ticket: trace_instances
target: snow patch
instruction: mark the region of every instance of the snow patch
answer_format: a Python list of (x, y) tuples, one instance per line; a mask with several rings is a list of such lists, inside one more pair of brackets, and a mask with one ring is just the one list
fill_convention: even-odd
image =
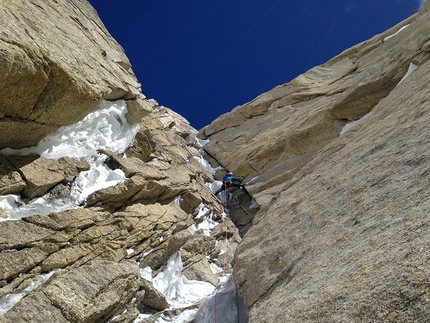
[(256, 201), (255, 199), (252, 199), (251, 203), (249, 207), (249, 209), (256, 209), (260, 207)]
[(101, 154), (96, 154), (86, 160), (89, 161), (91, 166), (90, 170), (82, 172), (76, 178), (72, 186), (72, 191), (70, 195), (78, 204), (82, 204), (87, 198), (91, 194), (101, 189), (116, 185), (125, 181), (126, 177), (123, 171), (119, 169), (113, 170), (107, 167), (104, 163), (108, 156)]
[(104, 163), (107, 156), (97, 153), (97, 149), (106, 149), (116, 153), (123, 153), (132, 142), (139, 128), (138, 124), (130, 125), (126, 119), (127, 108), (124, 99), (114, 102), (102, 100), (95, 109), (82, 120), (72, 125), (61, 127), (41, 140), (36, 146), (20, 149), (14, 149), (6, 148), (1, 150), (0, 154), (7, 155), (20, 155), (37, 154), (49, 158), (57, 159), (65, 156), (80, 159), (86, 159), (90, 164), (90, 170), (80, 173), (72, 184), (71, 193), (69, 197), (58, 198), (40, 197), (24, 203), (18, 195), (12, 195), (0, 196), (0, 206), (9, 217), (0, 221), (13, 220), (36, 214), (44, 215), (55, 212), (76, 208), (83, 204), (88, 196), (98, 190), (116, 185), (127, 179), (121, 170), (111, 170)]
[(13, 220), (18, 220), (25, 217), (37, 214), (41, 215), (45, 215), (49, 214), (53, 212), (58, 212), (70, 209), (77, 208), (77, 204), (69, 197), (61, 198), (50, 198), (45, 196), (43, 197), (36, 198), (26, 203), (17, 195), (8, 195), (0, 196), (0, 208), (4, 210), (8, 218), (0, 218), (0, 222), (4, 221)]
[(183, 200), (184, 199), (180, 197), (182, 196), (177, 196), (174, 198), (174, 202), (176, 206), (180, 208), (180, 205)]
[(210, 263), (210, 267), (213, 274), (218, 274), (223, 272), (223, 269), (214, 263)]
[(148, 266), (149, 267), (141, 268), (140, 269), (140, 276), (144, 279), (152, 282), (152, 269)]
[(384, 38), (383, 41), (384, 42), (388, 40), (396, 35), (402, 31), (409, 26), (409, 25), (409, 24), (402, 27), (395, 33), (391, 35)]
[(196, 137), (196, 144), (201, 148), (203, 148), (206, 144), (210, 142), (210, 140), (209, 139), (203, 140)]
[(207, 160), (202, 156), (198, 157), (199, 156), (193, 156), (200, 164), (209, 170), (212, 174), (213, 175), (215, 175), (218, 171), (222, 169), (222, 167), (220, 166), (213, 168)]
[(204, 282), (189, 280), (181, 274), (183, 266), (180, 253), (179, 251), (170, 257), (162, 272), (159, 273), (153, 280), (154, 287), (165, 295), (166, 298), (172, 308), (183, 308), (199, 301), (212, 293), (215, 288), (212, 284)]
[(194, 235), (198, 230), (203, 229), (204, 233), (206, 236), (210, 236), (211, 231), (214, 227), (218, 225), (219, 224), (212, 219), (213, 213), (202, 203), (195, 209), (199, 212), (198, 213), (195, 218), (196, 219), (202, 219), (201, 223), (194, 224), (189, 227), (188, 230)]
[(154, 323), (177, 323), (192, 322), (192, 320), (195, 316), (197, 309), (193, 309), (189, 310), (184, 311), (179, 315), (173, 318), (171, 318), (167, 317), (162, 314), (160, 318), (155, 321)]
[(213, 192), (211, 193), (215, 193), (220, 187), (221, 189), (222, 183), (222, 181), (215, 181), (211, 183), (206, 182), (205, 185)]
[(52, 133), (48, 135), (35, 146), (27, 148), (17, 149), (7, 148), (0, 150), (0, 154), (5, 155), (20, 155), (37, 154), (48, 158), (57, 159), (66, 156), (74, 158), (83, 158), (96, 153), (98, 149), (107, 149), (116, 153), (122, 153), (130, 145), (139, 129), (139, 124), (129, 124), (126, 119), (127, 108), (124, 100), (114, 101), (109, 101), (101, 100), (96, 109), (85, 117), (80, 121), (72, 125), (60, 127)]
[(38, 275), (34, 281), (30, 283), (27, 287), (20, 292), (7, 294), (0, 299), (0, 317), (6, 313), (14, 306), (25, 296), (33, 290), (42, 285), (46, 283), (49, 279), (55, 272), (57, 270), (54, 270), (46, 274)]
[(413, 63), (410, 63), (409, 67), (407, 72), (399, 82), (397, 85), (397, 86), (401, 83), (409, 76), (419, 67)]
[(213, 175), (215, 175), (218, 171), (223, 169), (223, 167), (219, 166), (215, 168), (213, 168), (211, 164), (204, 158), (207, 154), (203, 149), (204, 145), (205, 145), (211, 141), (209, 139), (205, 140), (203, 140), (196, 138), (196, 144), (200, 147), (199, 150), (199, 151), (201, 155), (200, 157), (194, 156), (195, 159), (203, 166), (209, 170), (212, 174)]
[(252, 184), (254, 182), (258, 179), (258, 176), (254, 177), (251, 179), (251, 180), (246, 183), (246, 185)]

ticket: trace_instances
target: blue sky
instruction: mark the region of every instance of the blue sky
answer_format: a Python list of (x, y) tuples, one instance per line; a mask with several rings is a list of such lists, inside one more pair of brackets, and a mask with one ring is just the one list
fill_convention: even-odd
[(159, 103), (181, 114), (197, 129), (207, 125), (221, 114), (247, 102), (278, 85), (288, 82), (300, 74), (317, 65), (324, 63), (344, 50), (389, 28), (417, 12), (423, 1), (417, 0), (334, 0), (328, 1), (306, 0), (215, 0), (90, 0), (110, 33), (123, 47), (142, 86), (142, 91), (147, 97), (156, 99)]

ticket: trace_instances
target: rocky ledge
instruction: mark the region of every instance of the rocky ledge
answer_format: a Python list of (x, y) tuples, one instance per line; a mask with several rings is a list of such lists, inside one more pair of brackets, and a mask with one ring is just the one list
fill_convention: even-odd
[[(238, 230), (228, 217), (223, 220), (228, 229), (229, 245), (225, 244), (225, 229), (223, 225), (216, 226), (210, 233), (198, 227), (203, 220), (214, 224), (222, 222), (223, 207), (205, 183), (214, 181), (212, 173), (199, 162), (201, 157), (195, 131), (183, 118), (166, 108), (157, 106), (154, 100), (153, 113), (143, 118), (133, 144), (126, 152), (126, 158), (105, 150), (101, 151), (108, 156), (106, 164), (113, 169), (121, 169), (127, 177), (123, 183), (99, 190), (90, 195), (83, 206), (45, 215), (34, 215), (13, 221), (0, 221), (0, 298), (6, 303), (9, 296), (23, 293), (27, 295), (3, 316), (0, 316), (0, 322), (46, 322), (105, 322), (116, 317), (110, 322), (133, 322), (143, 307), (161, 311), (170, 307), (164, 296), (148, 281), (141, 278), (140, 270), (150, 266), (153, 277), (162, 270), (171, 256), (181, 249), (183, 275), (189, 279), (208, 282), (215, 287), (218, 283), (217, 275), (211, 270), (211, 263), (223, 268), (225, 260), (222, 253), (227, 252), (227, 273), (231, 272), (231, 261), (236, 247), (241, 240)], [(0, 179), (0, 191), (4, 194), (20, 194), (23, 202), (42, 196), (56, 198), (70, 194), (70, 184), (80, 172), (88, 169), (88, 163), (71, 158), (49, 159), (34, 155), (24, 156), (4, 156), (1, 160), (4, 166)], [(35, 281), (48, 277), (46, 282), (34, 290), (29, 289)], [(250, 203), (250, 196), (242, 191), (241, 203)], [(202, 205), (207, 209), (202, 217)]]

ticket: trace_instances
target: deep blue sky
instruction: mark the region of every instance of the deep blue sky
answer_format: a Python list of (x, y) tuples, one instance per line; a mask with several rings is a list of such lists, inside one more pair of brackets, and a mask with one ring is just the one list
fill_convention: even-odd
[(278, 85), (288, 82), (300, 74), (317, 65), (324, 63), (344, 50), (393, 26), (418, 11), (420, 0), (195, 0), (90, 0), (110, 33), (123, 47), (142, 86), (142, 91), (147, 97), (156, 99), (160, 104), (170, 108), (184, 116), (197, 130), (206, 125), (222, 114), (247, 102)]

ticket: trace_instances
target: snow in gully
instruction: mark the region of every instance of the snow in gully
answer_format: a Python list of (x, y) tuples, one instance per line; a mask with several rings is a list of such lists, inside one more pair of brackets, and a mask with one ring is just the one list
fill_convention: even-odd
[(25, 203), (16, 195), (10, 195), (0, 196), (0, 208), (4, 209), (9, 218), (0, 220), (14, 220), (35, 214), (46, 214), (76, 208), (83, 204), (90, 194), (100, 189), (115, 185), (125, 180), (125, 174), (120, 170), (111, 170), (104, 163), (107, 156), (96, 152), (100, 149), (105, 149), (117, 153), (123, 153), (132, 142), (139, 128), (138, 124), (131, 125), (127, 122), (126, 117), (127, 110), (125, 101), (121, 100), (112, 102), (102, 100), (95, 109), (82, 120), (75, 124), (61, 127), (41, 140), (37, 146), (15, 150), (7, 148), (0, 151), (1, 155), (23, 155), (36, 154), (49, 158), (57, 159), (63, 157), (70, 157), (85, 160), (91, 165), (89, 170), (80, 173), (72, 184), (70, 196), (65, 198), (50, 198), (46, 196), (36, 198)]
[[(73, 125), (61, 127), (41, 140), (37, 146), (17, 150), (7, 148), (0, 151), (0, 155), (20, 155), (37, 154), (46, 158), (57, 159), (63, 157), (69, 157), (87, 161), (90, 165), (90, 169), (79, 174), (71, 185), (71, 191), (70, 196), (61, 198), (51, 198), (47, 195), (27, 201), (22, 201), (19, 195), (11, 195), (0, 196), (0, 207), (7, 213), (7, 218), (0, 221), (16, 220), (36, 214), (42, 215), (80, 207), (84, 206), (87, 197), (92, 193), (103, 188), (116, 185), (126, 179), (125, 174), (120, 170), (111, 170), (104, 164), (107, 156), (97, 152), (103, 149), (122, 154), (132, 142), (139, 129), (138, 124), (131, 125), (127, 121), (125, 116), (127, 112), (125, 101), (121, 100), (112, 102), (102, 100), (93, 112), (87, 115), (84, 119)], [(203, 299), (209, 298), (200, 309), (195, 308), (186, 309), (173, 319), (161, 316), (157, 319), (157, 323), (169, 322), (182, 323), (188, 322), (198, 316), (201, 322), (210, 317), (209, 323), (218, 312), (219, 322), (231, 322), (235, 314), (228, 310), (236, 301), (226, 301), (225, 295), (236, 295), (234, 285), (231, 278), (227, 275), (220, 278), (220, 284), (217, 288), (209, 283), (189, 280), (182, 275), (182, 262), (180, 252), (176, 252), (169, 260), (162, 272), (152, 279), (151, 268), (141, 269), (142, 278), (152, 281), (155, 287), (164, 294), (172, 309), (185, 308)], [(7, 294), (0, 299), (0, 316), (4, 314), (9, 310), (23, 297), (32, 290), (45, 283), (55, 273), (54, 269), (52, 272), (40, 275), (24, 289), (20, 292)], [(202, 203), (196, 210), (201, 221), (197, 224), (192, 225), (189, 229), (192, 234), (201, 228), (207, 236), (218, 223), (213, 220), (213, 213)], [(218, 169), (214, 169), (203, 157), (196, 159), (214, 175)], [(214, 192), (221, 186), (220, 180), (205, 184)], [(220, 274), (223, 270), (214, 264), (210, 264), (214, 274)], [(150, 311), (139, 315), (135, 322), (151, 316)], [(219, 299), (219, 304), (215, 310), (212, 304), (214, 297)], [(176, 204), (180, 207), (181, 200), (180, 196), (175, 199)], [(206, 142), (197, 142), (202, 147)], [(247, 317), (245, 312), (241, 318)], [(201, 148), (201, 154), (205, 154)]]
[[(131, 125), (127, 121), (125, 116), (127, 112), (126, 104), (123, 100), (109, 102), (102, 100), (94, 111), (87, 115), (84, 119), (73, 125), (61, 127), (41, 140), (37, 146), (17, 150), (7, 148), (0, 151), (1, 155), (23, 155), (36, 154), (49, 158), (70, 157), (85, 160), (90, 163), (90, 169), (79, 174), (73, 183), (70, 196), (65, 198), (51, 198), (44, 196), (25, 202), (21, 200), (20, 196), (11, 194), (0, 197), (0, 206), (6, 213), (8, 217), (4, 219), (0, 217), (0, 221), (15, 220), (37, 214), (42, 215), (74, 208), (82, 206), (88, 196), (92, 193), (100, 189), (115, 185), (125, 180), (125, 174), (120, 170), (111, 170), (104, 163), (107, 156), (98, 153), (97, 149), (106, 149), (116, 153), (123, 153), (132, 142), (139, 129), (138, 124)], [(0, 298), (0, 316), (4, 314), (9, 310), (23, 297), (31, 291), (44, 283), (54, 274), (55, 270), (49, 273), (40, 275), (24, 289), (17, 293), (11, 293)]]

